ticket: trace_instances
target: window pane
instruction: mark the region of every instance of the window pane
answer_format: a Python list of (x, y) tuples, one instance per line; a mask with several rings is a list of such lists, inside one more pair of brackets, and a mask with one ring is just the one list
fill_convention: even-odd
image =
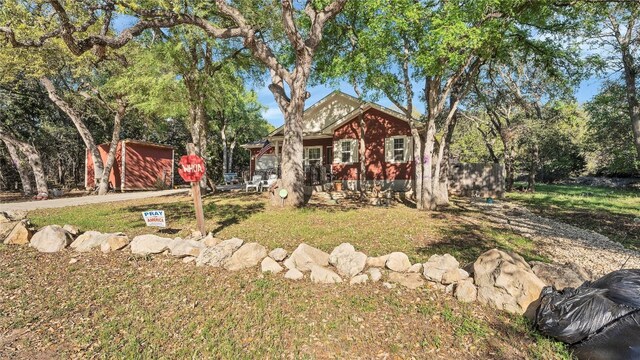
[(308, 158), (311, 160), (320, 160), (321, 156), (321, 149), (317, 148), (310, 148), (308, 151)]
[(404, 138), (396, 138), (394, 139), (393, 148), (393, 155), (394, 161), (403, 161), (404, 159)]
[(341, 151), (342, 149), (341, 159), (343, 163), (347, 163), (351, 162), (351, 144), (350, 140), (345, 140), (341, 142)]

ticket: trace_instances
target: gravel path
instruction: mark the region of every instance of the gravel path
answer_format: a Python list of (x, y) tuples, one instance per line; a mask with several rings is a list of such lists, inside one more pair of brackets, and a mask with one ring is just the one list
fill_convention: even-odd
[(15, 202), (11, 203), (0, 204), (0, 211), (24, 210), (28, 211), (40, 209), (53, 208), (57, 208), (90, 204), (104, 203), (131, 200), (162, 196), (181, 194), (187, 194), (189, 189), (177, 189), (175, 190), (149, 191), (122, 193), (116, 193), (99, 196), (94, 195), (78, 197), (62, 198), (38, 201)]
[(569, 262), (575, 263), (591, 271), (596, 278), (612, 271), (624, 268), (633, 268), (640, 269), (640, 253), (625, 248), (620, 244), (599, 233), (583, 229), (564, 223), (533, 214), (528, 209), (506, 202), (498, 202), (494, 204), (487, 204), (483, 202), (471, 202), (469, 206), (485, 214), (489, 220), (533, 240), (538, 250), (556, 262), (561, 264)]

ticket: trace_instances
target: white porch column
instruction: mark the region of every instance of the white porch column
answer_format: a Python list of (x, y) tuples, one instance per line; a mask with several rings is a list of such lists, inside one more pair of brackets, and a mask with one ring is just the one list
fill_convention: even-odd
[(275, 143), (275, 147), (276, 165), (276, 175), (278, 174), (279, 170), (280, 163), (279, 154), (280, 150), (279, 149), (279, 141), (276, 141)]

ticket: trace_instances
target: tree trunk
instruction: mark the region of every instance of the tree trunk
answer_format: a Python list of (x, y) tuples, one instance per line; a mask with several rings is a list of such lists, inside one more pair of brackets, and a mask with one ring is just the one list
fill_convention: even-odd
[(414, 195), (414, 199), (416, 202), (416, 208), (420, 210), (423, 205), (421, 200), (422, 198), (423, 167), (424, 163), (422, 159), (422, 150), (423, 146), (422, 139), (417, 128), (416, 127), (414, 122), (412, 120), (411, 125), (411, 131), (413, 143), (414, 174), (414, 182), (413, 187)]
[(450, 147), (453, 137), (454, 130), (457, 123), (457, 115), (455, 114), (456, 110), (454, 108), (454, 114), (442, 139), (443, 139), (441, 145), (443, 147), (442, 156), (440, 159), (441, 165), (438, 176), (439, 180), (438, 185), (436, 202), (438, 206), (448, 206), (449, 202), (448, 191), (449, 191), (450, 157)]
[(537, 143), (534, 143), (531, 150), (530, 157), (529, 169), (528, 182), (528, 190), (535, 193), (536, 181), (536, 175), (538, 170), (539, 164), (539, 148)]
[(93, 161), (94, 175), (94, 185), (97, 185), (102, 177), (104, 170), (104, 165), (98, 148), (92, 135), (80, 117), (70, 105), (61, 98), (58, 95), (54, 85), (49, 78), (43, 77), (40, 82), (46, 90), (51, 101), (66, 114), (72, 121), (76, 127), (85, 145), (90, 152)]
[(423, 160), (422, 183), (421, 205), (420, 209), (425, 210), (435, 210), (437, 205), (436, 202), (433, 185), (434, 176), (434, 168), (433, 159), (435, 143), (435, 136), (436, 130), (435, 123), (435, 119), (431, 115), (427, 125), (427, 129), (425, 137), (425, 145), (423, 151)]
[[(189, 118), (190, 120), (189, 129), (195, 149), (196, 154), (204, 159), (206, 165), (210, 166), (206, 155), (207, 146), (206, 129), (206, 115), (204, 107), (204, 102), (199, 101), (202, 100), (202, 95), (197, 95), (194, 88), (189, 91), (189, 101), (190, 105), (189, 112)], [(200, 182), (200, 186), (203, 191), (205, 191), (207, 187), (207, 176), (205, 172)], [(191, 85), (187, 84), (187, 88), (189, 89)]]
[(29, 196), (33, 194), (33, 189), (31, 185), (31, 182), (28, 169), (20, 155), (13, 144), (9, 141), (3, 137), (3, 141), (8, 150), (10, 156), (18, 172), (21, 182), (24, 195)]
[(282, 185), (288, 192), (288, 196), (286, 203), (290, 206), (298, 207), (304, 205), (304, 181), (303, 158), (303, 120), (304, 104), (306, 97), (306, 80), (297, 79), (291, 90), (291, 99), (285, 113), (284, 136), (282, 151)]
[(233, 165), (234, 167), (233, 157), (236, 144), (236, 140), (235, 136), (233, 140), (231, 143), (229, 148), (228, 161), (228, 165), (227, 169), (232, 172), (233, 172)]
[(117, 146), (120, 139), (121, 123), (126, 111), (126, 105), (120, 99), (118, 102), (116, 113), (114, 117), (114, 124), (110, 146), (102, 177), (100, 181), (98, 194), (103, 195), (107, 194), (109, 189), (109, 180), (112, 168), (114, 164)]
[(359, 119), (359, 126), (360, 130), (359, 139), (359, 165), (360, 163), (359, 172), (359, 190), (362, 198), (366, 196), (366, 188), (365, 184), (366, 180), (366, 161), (365, 134), (365, 124), (364, 117), (361, 104), (360, 108)]
[(220, 132), (221, 140), (222, 143), (223, 157), (222, 161), (223, 165), (223, 173), (227, 173), (229, 172), (228, 165), (228, 149), (226, 135), (226, 127), (227, 126), (223, 125)]
[(2, 133), (2, 140), (10, 142), (15, 146), (17, 150), (26, 156), (35, 178), (37, 194), (48, 196), (48, 188), (45, 173), (42, 164), (41, 158), (38, 152), (34, 146), (26, 142), (21, 141), (9, 135)]
[(628, 105), (628, 110), (634, 135), (634, 143), (637, 153), (638, 159), (640, 159), (640, 102), (638, 99), (638, 93), (636, 81), (638, 74), (637, 67), (628, 47), (623, 48), (623, 60), (624, 74), (626, 89), (626, 94)]

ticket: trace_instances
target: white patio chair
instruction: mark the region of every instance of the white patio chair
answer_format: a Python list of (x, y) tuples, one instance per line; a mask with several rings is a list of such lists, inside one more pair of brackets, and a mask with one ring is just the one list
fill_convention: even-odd
[(270, 189), (273, 184), (277, 182), (278, 179), (277, 174), (271, 174), (268, 179), (263, 181), (262, 187), (263, 191), (265, 189)]
[(252, 180), (247, 182), (246, 185), (246, 190), (244, 191), (248, 192), (250, 188), (255, 188), (256, 193), (257, 192), (261, 191), (262, 187), (262, 176), (260, 175), (253, 175)]

